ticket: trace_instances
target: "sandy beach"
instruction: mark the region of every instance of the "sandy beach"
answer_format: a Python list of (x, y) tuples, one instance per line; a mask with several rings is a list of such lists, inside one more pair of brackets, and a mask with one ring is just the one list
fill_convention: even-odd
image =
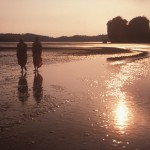
[[(148, 150), (150, 146), (150, 91), (150, 64), (149, 53), (138, 45), (135, 50), (118, 48), (102, 47), (104, 48), (97, 47), (79, 48), (69, 49), (65, 47), (56, 50), (47, 48), (43, 50), (42, 59), (43, 57), (43, 65), (39, 70), (39, 74), (37, 78), (33, 71), (32, 57), (30, 49), (28, 53), (27, 73), (21, 76), (20, 69), (17, 63), (15, 50), (0, 50), (0, 109), (0, 146), (2, 150), (63, 150), (123, 150)], [(137, 51), (138, 46), (140, 50)], [(25, 88), (22, 90), (18, 89)]]

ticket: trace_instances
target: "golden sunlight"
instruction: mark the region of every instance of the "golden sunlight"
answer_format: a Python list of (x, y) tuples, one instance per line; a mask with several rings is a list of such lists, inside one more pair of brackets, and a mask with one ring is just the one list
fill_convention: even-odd
[(126, 101), (122, 101), (121, 99), (117, 105), (116, 109), (115, 110), (115, 124), (116, 126), (121, 132), (123, 135), (125, 132), (125, 130), (129, 123), (129, 110), (125, 102)]
[(132, 120), (134, 119), (133, 116), (134, 115), (132, 111), (132, 106), (131, 106), (129, 98), (126, 92), (122, 91), (122, 89), (125, 85), (126, 82), (129, 78), (129, 74), (131, 78), (132, 77), (132, 73), (130, 73), (126, 74), (127, 71), (123, 69), (125, 68), (123, 66), (122, 69), (119, 73), (120, 74), (115, 75), (108, 83), (107, 81), (108, 92), (109, 90), (109, 95), (115, 99), (115, 100), (112, 106), (113, 111), (112, 115), (113, 119), (113, 125), (116, 130), (117, 128), (117, 132), (122, 133), (120, 134), (124, 134), (126, 133), (128, 128), (130, 128), (133, 124), (134, 121)]

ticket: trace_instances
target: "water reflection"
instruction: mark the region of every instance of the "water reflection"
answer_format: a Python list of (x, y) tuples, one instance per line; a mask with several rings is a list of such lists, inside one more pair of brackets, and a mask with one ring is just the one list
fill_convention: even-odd
[(119, 129), (122, 134), (124, 134), (127, 126), (129, 125), (129, 110), (125, 102), (126, 101), (119, 101), (119, 103), (118, 103), (116, 108), (115, 111), (115, 117), (114, 115), (115, 119), (114, 118), (115, 121), (115, 126)]
[(123, 68), (121, 68), (120, 72), (109, 80), (107, 83), (107, 87), (109, 92), (108, 95), (112, 98), (110, 99), (114, 99), (113, 103), (111, 105), (113, 111), (112, 116), (113, 120), (113, 125), (116, 130), (117, 128), (117, 132), (120, 134), (125, 134), (133, 124), (134, 120), (132, 109), (131, 103), (130, 102), (131, 98), (129, 97), (128, 93), (124, 92), (123, 89), (128, 83), (129, 78), (131, 78), (132, 74), (129, 74), (129, 71), (126, 70), (127, 73), (128, 71), (128, 75), (125, 73)]
[(37, 72), (37, 74), (36, 72), (34, 76), (33, 87), (33, 95), (37, 103), (41, 103), (40, 102), (43, 96), (43, 89), (42, 85), (43, 81), (43, 77)]
[(22, 74), (18, 82), (18, 97), (20, 101), (24, 104), (25, 100), (26, 102), (28, 98), (28, 84), (26, 78), (26, 73), (24, 74)]

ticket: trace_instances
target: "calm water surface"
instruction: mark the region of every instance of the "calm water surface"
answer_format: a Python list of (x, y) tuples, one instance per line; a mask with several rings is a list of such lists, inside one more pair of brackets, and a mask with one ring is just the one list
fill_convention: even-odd
[[(65, 53), (43, 50), (43, 65), (39, 72), (39, 76), (35, 76), (33, 72), (32, 58), (31, 51), (28, 52), (27, 74), (21, 76), (19, 67), (16, 63), (16, 55), (14, 50), (10, 51), (0, 51), (0, 130), (1, 145), (4, 146), (2, 142), (10, 143), (12, 137), (15, 133), (17, 126), (24, 125), (26, 127), (26, 122), (34, 120), (46, 114), (59, 113), (61, 117), (58, 119), (58, 123), (56, 126), (54, 119), (55, 128), (53, 128), (55, 135), (46, 135), (45, 141), (52, 137), (50, 144), (52, 148), (59, 149), (59, 147), (55, 145), (61, 143), (62, 147), (67, 147), (70, 149), (104, 149), (108, 150), (113, 149), (146, 150), (150, 149), (150, 91), (150, 59), (148, 58), (138, 59), (107, 62), (107, 58), (113, 55), (98, 55), (80, 56), (66, 55)], [(150, 51), (150, 45), (146, 44), (119, 44), (77, 43), (70, 43), (69, 46), (66, 42), (62, 47), (91, 47), (111, 47), (132, 48), (138, 50)], [(43, 122), (45, 122), (45, 127), (48, 128), (53, 125), (52, 120), (47, 120), (43, 118)], [(44, 46), (53, 47), (61, 47), (62, 43), (58, 44), (54, 43), (50, 44), (45, 42)], [(45, 145), (46, 142), (40, 141), (36, 148), (41, 145)], [(13, 141), (17, 143), (17, 141), (13, 136)], [(68, 129), (71, 133), (65, 133)], [(62, 134), (63, 136), (63, 145), (62, 142)], [(118, 56), (123, 55), (125, 54), (119, 54)], [(57, 132), (59, 127), (59, 132)]]

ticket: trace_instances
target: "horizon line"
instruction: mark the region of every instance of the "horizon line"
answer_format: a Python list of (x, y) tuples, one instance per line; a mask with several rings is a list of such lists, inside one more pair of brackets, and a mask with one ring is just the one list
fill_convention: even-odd
[(53, 36), (40, 34), (32, 33), (9, 33), (11, 32), (5, 33), (1, 33), (0, 31), (0, 34), (18, 34), (23, 35), (28, 34), (40, 36), (46, 36), (52, 38), (66, 37), (80, 36), (96, 36), (103, 35), (107, 35), (109, 34), (104, 34), (90, 35), (84, 35), (80, 34), (68, 35), (67, 35)]

